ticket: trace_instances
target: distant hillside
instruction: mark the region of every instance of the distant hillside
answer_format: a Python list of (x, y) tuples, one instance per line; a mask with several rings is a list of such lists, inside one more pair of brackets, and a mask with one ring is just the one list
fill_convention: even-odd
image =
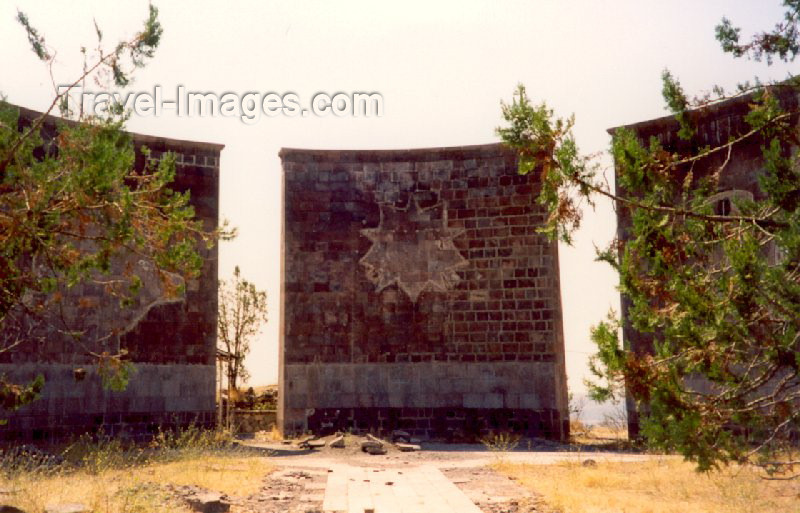
[(599, 424), (603, 422), (607, 416), (615, 418), (619, 418), (624, 414), (625, 408), (624, 401), (615, 403), (599, 403), (592, 401), (586, 394), (575, 394), (573, 401), (574, 404), (582, 404), (580, 415), (580, 420), (587, 424)]
[[(273, 391), (278, 389), (278, 384), (272, 384), (274, 385), (254, 386), (252, 387), (256, 395), (260, 395), (267, 391)], [(241, 391), (245, 391), (250, 387), (241, 387)]]

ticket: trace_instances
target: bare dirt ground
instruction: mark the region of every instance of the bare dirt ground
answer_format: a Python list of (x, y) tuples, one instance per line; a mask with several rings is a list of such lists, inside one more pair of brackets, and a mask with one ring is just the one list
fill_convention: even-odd
[(541, 498), (507, 477), (500, 474), (488, 467), (462, 467), (460, 468), (443, 468), (442, 473), (464, 492), (467, 497), (473, 502), (485, 513), (548, 513), (553, 511)]
[[(242, 497), (238, 496), (224, 495), (223, 500), (230, 505), (230, 513), (312, 513), (321, 512), (327, 477), (327, 472), (318, 468), (307, 468), (295, 467), (288, 469), (281, 469), (266, 476), (261, 487), (256, 493)], [(179, 499), (188, 497), (206, 491), (190, 486), (172, 486), (169, 490), (173, 496)]]
[(322, 511), (328, 469), (340, 464), (377, 469), (398, 469), (432, 465), (438, 469), (485, 513), (548, 513), (553, 510), (538, 496), (519, 484), (513, 479), (494, 471), (491, 467), (496, 462), (547, 464), (562, 461), (641, 461), (649, 456), (634, 453), (601, 451), (590, 447), (576, 451), (574, 447), (541, 440), (522, 441), (514, 450), (504, 451), (492, 450), (481, 444), (458, 444), (420, 443), (421, 451), (402, 452), (393, 445), (386, 442), (387, 454), (373, 455), (362, 452), (361, 445), (365, 438), (347, 434), (344, 448), (325, 447), (313, 449), (297, 447), (294, 443), (243, 441), (244, 446), (270, 455), (270, 462), (280, 469), (267, 477), (261, 491), (253, 497), (242, 499), (232, 498), (233, 511), (250, 512), (298, 512), (302, 513)]

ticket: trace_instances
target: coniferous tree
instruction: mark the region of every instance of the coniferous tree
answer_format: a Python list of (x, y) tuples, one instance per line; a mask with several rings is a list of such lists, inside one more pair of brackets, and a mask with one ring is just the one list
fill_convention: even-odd
[[(107, 386), (120, 389), (126, 385), (131, 366), (125, 359), (126, 351), (113, 343), (120, 335), (118, 327), (88, 336), (85, 330), (78, 329), (63, 317), (63, 303), (79, 299), (69, 295), (76, 285), (91, 283), (105, 291), (108, 301), (117, 301), (120, 311), (136, 305), (143, 286), (142, 268), (157, 282), (166, 298), (182, 298), (184, 280), (198, 275), (202, 262), (197, 250), (199, 244), (214, 244), (218, 236), (233, 235), (224, 231), (207, 232), (194, 215), (187, 193), (177, 193), (168, 188), (175, 175), (175, 157), (168, 154), (157, 160), (147, 158), (143, 169), (136, 170), (132, 137), (122, 130), (127, 115), (119, 105), (113, 106), (104, 117), (91, 116), (81, 110), (72, 110), (68, 100), (71, 89), (88, 81), (121, 87), (130, 84), (132, 72), (154, 55), (163, 31), (156, 8), (151, 5), (142, 30), (129, 40), (104, 48), (102, 31), (95, 25), (98, 42), (94, 52), (83, 48), (84, 69), (68, 88), (57, 89), (48, 110), (33, 119), (20, 121), (19, 108), (0, 101), (0, 353), (21, 349), (23, 345), (65, 343), (66, 348), (94, 359)], [(0, 376), (0, 403), (4, 409), (15, 409), (36, 399), (45, 382), (41, 376), (29, 384), (12, 383)], [(19, 11), (18, 18), (36, 56), (52, 70), (54, 53), (25, 14)], [(56, 125), (56, 134), (42, 135), (42, 129)], [(48, 116), (60, 111), (62, 121)], [(138, 265), (128, 265), (134, 256)]]
[[(599, 195), (611, 198), (619, 217), (627, 219), (626, 234), (597, 256), (618, 271), (621, 291), (629, 303), (626, 321), (635, 330), (653, 336), (652, 351), (624, 351), (619, 339), (621, 320), (614, 314), (591, 329), (598, 351), (591, 361), (591, 370), (599, 380), (590, 386), (593, 397), (602, 401), (628, 392), (643, 408), (642, 433), (649, 444), (679, 452), (705, 470), (733, 461), (758, 463), (772, 475), (793, 477), (798, 464), (793, 443), (800, 428), (800, 140), (796, 102), (791, 101), (800, 86), (795, 78), (776, 84), (743, 84), (731, 95), (716, 86), (714, 94), (691, 100), (670, 72), (663, 73), (663, 97), (679, 126), (678, 136), (694, 149), (687, 154), (668, 150), (655, 138), (644, 142), (630, 129), (615, 130), (611, 146), (618, 181), (613, 191), (602, 177), (598, 162), (580, 153), (572, 133), (573, 118), (559, 119), (545, 104), (533, 105), (520, 85), (511, 104), (502, 105), (507, 126), (497, 129), (504, 142), (517, 151), (520, 173), (541, 172), (542, 186), (538, 200), (551, 212), (544, 231), (568, 243), (581, 218), (581, 201), (591, 202)], [(756, 35), (746, 43), (740, 42), (740, 30), (723, 18), (716, 35), (726, 53), (758, 59), (792, 61), (800, 50), (797, 26), (800, 1), (785, 0), (785, 19), (772, 31)], [(761, 145), (764, 166), (757, 179), (763, 199), (737, 198), (727, 212), (717, 212), (711, 199), (730, 159), (732, 149), (745, 144)], [(749, 102), (746, 129), (716, 147), (696, 143), (697, 113), (722, 100)], [(722, 163), (713, 172), (695, 175), (693, 166), (713, 157)], [(765, 258), (767, 247), (779, 258)]]

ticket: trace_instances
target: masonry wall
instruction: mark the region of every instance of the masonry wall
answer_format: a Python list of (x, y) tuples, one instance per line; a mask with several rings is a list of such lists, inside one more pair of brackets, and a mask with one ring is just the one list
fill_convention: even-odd
[(514, 154), (497, 145), (449, 148), (388, 151), (328, 151), (283, 149), (284, 191), (284, 230), (279, 422), (285, 431), (350, 428), (383, 432), (401, 428), (426, 438), (473, 439), (492, 430), (511, 430), (525, 435), (564, 439), (568, 433), (567, 400), (562, 329), (557, 245), (537, 232), (546, 215), (536, 203), (537, 175), (518, 176)]
[[(718, 103), (708, 108), (691, 111), (687, 114), (696, 126), (696, 133), (691, 139), (685, 140), (678, 137), (679, 125), (672, 115), (625, 126), (636, 134), (642, 144), (647, 146), (652, 137), (657, 139), (665, 150), (684, 156), (697, 155), (702, 147), (721, 147), (729, 141), (740, 138), (752, 130), (745, 118), (750, 111), (749, 104), (753, 99), (750, 95)], [(759, 175), (763, 172), (763, 161), (762, 146), (766, 143), (762, 138), (753, 136), (744, 139), (731, 146), (731, 151), (717, 151), (695, 162), (692, 167), (686, 166), (674, 170), (675, 181), (684, 181), (690, 169), (696, 181), (720, 170), (718, 182), (718, 192), (745, 191), (756, 201), (765, 196), (758, 186)], [(631, 303), (625, 295), (621, 295), (621, 313), (623, 321), (623, 341), (626, 349), (641, 354), (652, 352), (654, 333), (643, 333), (633, 329), (627, 321), (627, 313)], [(637, 405), (629, 396), (626, 401), (629, 437), (634, 438), (639, 435), (640, 425), (639, 418), (641, 413), (646, 413), (648, 405)], [(784, 109), (797, 109), (798, 98), (790, 87), (777, 87), (773, 90)], [(620, 205), (617, 209), (618, 237), (623, 240), (629, 238), (631, 221), (627, 209)], [(619, 127), (608, 130), (612, 135)], [(797, 123), (796, 115), (790, 122)], [(617, 194), (626, 193), (618, 188)]]
[[(23, 382), (43, 373), (46, 382), (42, 398), (12, 413), (3, 412), (8, 423), (0, 428), (0, 438), (8, 440), (36, 440), (53, 439), (80, 433), (102, 431), (108, 434), (139, 438), (156, 432), (158, 428), (190, 424), (212, 425), (215, 417), (215, 357), (217, 302), (217, 249), (201, 247), (203, 265), (200, 277), (187, 283), (185, 297), (178, 300), (166, 300), (159, 295), (164, 292), (152, 283), (146, 283), (142, 295), (144, 299), (131, 312), (108, 307), (113, 304), (98, 286), (86, 284), (72, 289), (65, 303), (65, 315), (84, 320), (84, 324), (102, 329), (117, 325), (121, 319), (131, 318), (118, 342), (120, 348), (127, 349), (135, 368), (126, 390), (119, 392), (103, 389), (94, 359), (74, 345), (53, 334), (44, 341), (25, 344), (11, 351), (0, 353), (0, 372), (13, 382)], [(196, 215), (210, 231), (217, 226), (220, 145), (132, 134), (137, 151), (136, 169), (144, 167), (142, 145), (150, 149), (152, 158), (157, 159), (166, 152), (174, 152), (177, 158), (176, 177), (171, 189), (178, 191), (189, 191)], [(44, 140), (52, 140), (56, 130), (55, 119), (49, 119), (43, 129)], [(21, 128), (40, 114), (21, 108), (20, 123)], [(75, 379), (75, 368), (87, 370), (84, 379)]]

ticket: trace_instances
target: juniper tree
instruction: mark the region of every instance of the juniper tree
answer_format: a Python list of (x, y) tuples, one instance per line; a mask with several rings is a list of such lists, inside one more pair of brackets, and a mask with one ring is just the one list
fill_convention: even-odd
[[(626, 320), (634, 330), (653, 336), (652, 350), (638, 353), (624, 350), (619, 338), (621, 321), (614, 313), (591, 329), (598, 351), (590, 362), (596, 381), (590, 387), (593, 398), (603, 401), (627, 393), (646, 409), (641, 428), (646, 441), (654, 446), (678, 451), (704, 471), (732, 461), (761, 464), (772, 476), (793, 477), (799, 461), (792, 459), (792, 441), (800, 429), (800, 160), (796, 106), (780, 99), (793, 96), (800, 84), (795, 78), (779, 84), (745, 84), (730, 95), (720, 88), (701, 98), (689, 98), (669, 71), (662, 75), (664, 100), (680, 126), (679, 137), (690, 142), (696, 133), (697, 111), (728, 98), (742, 97), (751, 104), (746, 129), (717, 146), (694, 144), (689, 155), (667, 150), (656, 138), (643, 142), (632, 130), (620, 129), (613, 134), (610, 152), (616, 166), (616, 190), (610, 189), (595, 158), (580, 154), (572, 132), (572, 118), (560, 119), (544, 104), (532, 105), (522, 85), (502, 111), (508, 125), (497, 130), (505, 143), (517, 151), (520, 173), (539, 172), (543, 183), (538, 199), (550, 212), (544, 231), (568, 244), (581, 219), (581, 201), (591, 203), (600, 195), (611, 199), (620, 218), (628, 219), (627, 233), (597, 255), (619, 273), (621, 293), (630, 301)], [(757, 182), (764, 198), (735, 200), (735, 212), (716, 213), (710, 199), (717, 191), (718, 181), (730, 159), (708, 174), (695, 176), (692, 165), (717, 155), (730, 155), (732, 147), (755, 142), (761, 145), (764, 163)], [(792, 61), (799, 51), (797, 25), (800, 2), (786, 0), (786, 18), (772, 30), (741, 44), (740, 31), (724, 18), (716, 30), (724, 51), (737, 56)], [(781, 258), (765, 259), (766, 247), (770, 245)]]
[[(147, 158), (143, 169), (136, 170), (132, 136), (122, 131), (127, 114), (117, 105), (102, 118), (71, 109), (68, 100), (70, 89), (88, 80), (122, 87), (130, 83), (132, 72), (154, 55), (163, 31), (156, 8), (151, 5), (142, 30), (129, 40), (104, 48), (102, 31), (95, 25), (98, 42), (94, 52), (82, 48), (84, 69), (67, 89), (56, 90), (48, 110), (28, 122), (19, 122), (19, 109), (0, 102), (0, 336), (0, 353), (18, 349), (27, 344), (67, 340), (71, 350), (95, 360), (107, 386), (124, 387), (130, 366), (124, 359), (125, 351), (110, 343), (119, 333), (116, 328), (106, 333), (87, 333), (68, 324), (59, 313), (64, 302), (77, 300), (68, 294), (78, 284), (95, 283), (122, 309), (135, 304), (144, 280), (137, 266), (125, 265), (126, 255), (133, 256), (158, 279), (166, 297), (181, 297), (184, 278), (198, 276), (202, 261), (197, 251), (199, 243), (213, 244), (219, 233), (205, 232), (189, 204), (189, 194), (173, 192), (169, 187), (175, 175), (175, 157), (169, 154), (157, 161)], [(29, 384), (12, 383), (0, 376), (0, 405), (12, 410), (35, 399), (45, 383), (41, 376)], [(35, 55), (52, 71), (54, 53), (24, 13), (17, 14)], [(58, 133), (43, 138), (41, 129), (55, 122)], [(66, 122), (48, 116), (59, 111)]]

